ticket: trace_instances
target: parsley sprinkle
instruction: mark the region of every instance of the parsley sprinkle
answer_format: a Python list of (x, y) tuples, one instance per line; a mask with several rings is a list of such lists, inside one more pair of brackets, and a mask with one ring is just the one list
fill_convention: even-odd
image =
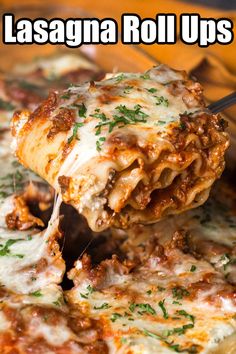
[(41, 294), (40, 290), (36, 290), (38, 291), (33, 292), (28, 295), (36, 297), (41, 297), (42, 296), (42, 292)]
[(169, 103), (168, 99), (167, 99), (162, 96), (154, 96), (157, 100), (156, 105), (162, 105), (166, 107), (170, 106), (169, 105)]
[(122, 317), (122, 315), (118, 313), (113, 313), (110, 319), (112, 322), (115, 322), (117, 319)]
[(192, 315), (188, 313), (184, 310), (180, 310), (176, 311), (177, 314), (189, 319), (193, 324), (195, 321), (195, 316)]
[(62, 99), (66, 99), (65, 100), (70, 98), (71, 97), (71, 93), (69, 92), (66, 93), (59, 97)]
[(177, 305), (181, 305), (182, 307), (182, 304), (181, 303), (177, 301), (173, 301), (172, 303)]
[(141, 107), (140, 105), (136, 105), (135, 104), (134, 109), (129, 109), (124, 105), (120, 105), (116, 107), (117, 110), (127, 118), (131, 120), (131, 121), (138, 122), (146, 122), (145, 118), (149, 116), (145, 113), (141, 111)]
[(197, 268), (195, 265), (192, 265), (190, 269), (190, 272), (195, 272)]
[[(117, 114), (113, 115), (113, 120), (107, 118), (102, 120), (102, 121), (95, 126), (96, 131), (96, 135), (99, 135), (101, 132), (101, 128), (104, 126), (108, 126), (108, 130), (110, 134), (113, 131), (114, 127), (119, 126), (117, 127), (121, 128), (128, 124), (133, 124), (139, 122), (147, 123), (146, 117), (147, 119), (148, 115), (141, 110), (141, 106), (139, 105), (135, 105), (133, 109), (129, 109), (124, 105), (120, 105), (116, 107), (116, 109), (120, 114), (120, 115)], [(101, 117), (97, 117), (100, 118), (101, 120)]]
[(11, 239), (7, 240), (7, 241), (4, 246), (2, 245), (0, 245), (1, 249), (0, 250), (0, 256), (10, 256), (8, 255), (14, 256), (19, 258), (23, 258), (25, 256), (21, 255), (17, 255), (11, 254), (10, 247), (10, 246), (19, 241), (22, 241), (22, 239)]
[(125, 88), (123, 92), (126, 94), (129, 94), (130, 92), (133, 88), (133, 86), (128, 86), (126, 87)]
[(83, 298), (88, 299), (88, 296), (94, 292), (95, 290), (92, 286), (88, 285), (87, 288), (86, 288), (88, 292), (84, 294), (82, 293), (80, 293), (80, 296)]
[(78, 129), (83, 126), (83, 123), (75, 123), (73, 128), (73, 132), (71, 137), (69, 137), (67, 141), (69, 145), (75, 138), (78, 140), (79, 140), (77, 136)]
[(105, 137), (101, 137), (97, 140), (99, 141), (96, 141), (96, 147), (97, 151), (101, 151), (101, 143), (105, 141), (106, 140)]
[(161, 309), (163, 313), (163, 317), (166, 319), (170, 318), (169, 317), (168, 313), (164, 304), (165, 302), (165, 300), (161, 301), (160, 300), (158, 304)]
[(81, 105), (77, 105), (78, 109), (79, 116), (82, 117), (86, 118), (86, 115), (87, 109), (86, 107), (83, 102)]
[(13, 255), (13, 256), (21, 259), (25, 257), (24, 256), (23, 254), (17, 254)]
[(107, 309), (111, 307), (108, 303), (104, 303), (100, 306), (94, 306), (94, 309), (97, 310), (103, 309)]
[(143, 331), (144, 335), (145, 335), (158, 340), (163, 340), (165, 339), (161, 336), (149, 331), (145, 329), (143, 329)]
[(157, 89), (153, 88), (149, 88), (151, 89), (147, 89), (148, 92), (153, 93), (157, 92)]
[(93, 117), (101, 119), (103, 121), (109, 120), (108, 119), (104, 113), (99, 113), (100, 110), (98, 108), (96, 111), (97, 113), (90, 115)]
[(156, 315), (156, 311), (155, 310), (151, 305), (147, 303), (142, 303), (138, 304), (132, 303), (134, 304), (131, 304), (129, 308), (131, 312), (135, 312), (133, 311), (137, 308), (141, 310), (141, 311), (137, 312), (141, 315), (148, 313), (152, 315)]
[(149, 289), (146, 293), (149, 295), (153, 294), (152, 293), (151, 289), (150, 291)]
[(64, 303), (64, 299), (62, 295), (60, 296), (59, 297), (56, 301), (53, 302), (54, 305), (59, 307)]
[(139, 77), (146, 80), (149, 79), (150, 79), (150, 75), (148, 73), (144, 73), (144, 74)]
[(116, 84), (117, 83), (119, 83), (126, 78), (128, 77), (122, 73), (122, 74), (119, 75), (115, 77)]
[(178, 286), (180, 287), (176, 287), (172, 289), (172, 294), (173, 298), (178, 299), (176, 300), (181, 300), (183, 297), (191, 295), (190, 294), (184, 287)]

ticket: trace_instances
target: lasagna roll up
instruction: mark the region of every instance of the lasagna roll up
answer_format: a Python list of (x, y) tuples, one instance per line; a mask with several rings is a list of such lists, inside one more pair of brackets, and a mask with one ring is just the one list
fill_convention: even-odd
[(228, 135), (224, 131), (225, 125), (224, 120), (208, 111), (205, 107), (200, 84), (189, 79), (185, 72), (173, 70), (162, 64), (142, 74), (132, 73), (114, 75), (100, 82), (93, 82), (72, 86), (62, 93), (54, 92), (33, 112), (23, 111), (15, 113), (12, 124), (15, 151), (21, 163), (47, 180), (62, 197), (63, 201), (72, 205), (86, 217), (91, 228), (95, 231), (100, 231), (112, 225), (124, 228), (133, 223), (151, 223), (159, 220), (166, 215), (175, 214), (202, 204), (208, 197), (210, 188), (215, 180), (221, 175), (224, 167), (224, 155), (229, 143)]

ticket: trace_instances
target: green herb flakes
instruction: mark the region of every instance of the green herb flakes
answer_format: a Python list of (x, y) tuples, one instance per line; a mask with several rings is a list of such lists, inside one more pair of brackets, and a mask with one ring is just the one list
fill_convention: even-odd
[(38, 290), (29, 294), (30, 296), (39, 297), (43, 296), (41, 292), (39, 291), (41, 290)]
[(156, 105), (162, 105), (166, 107), (170, 106), (169, 105), (169, 103), (168, 99), (167, 99), (162, 96), (154, 96), (156, 99), (157, 100)]
[(73, 129), (72, 136), (68, 138), (68, 144), (69, 144), (74, 140), (72, 139), (77, 139), (78, 141), (77, 132), (78, 134), (78, 129), (84, 125), (84, 123), (75, 123)]
[(158, 304), (161, 309), (162, 310), (164, 319), (168, 319), (169, 317), (167, 310), (164, 304), (165, 302), (165, 300), (162, 300), (161, 302), (160, 300)]
[(94, 306), (95, 311), (96, 310), (105, 309), (111, 308), (111, 307), (108, 303), (104, 303), (100, 306)]
[(118, 313), (113, 313), (110, 319), (113, 323), (114, 322), (118, 319), (122, 317), (122, 315)]

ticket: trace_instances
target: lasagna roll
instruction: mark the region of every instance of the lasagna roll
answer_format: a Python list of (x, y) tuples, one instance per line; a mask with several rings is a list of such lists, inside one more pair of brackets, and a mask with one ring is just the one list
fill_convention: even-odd
[(204, 203), (208, 196), (212, 184), (221, 174), (224, 168), (224, 155), (229, 143), (228, 135), (224, 132), (226, 124), (220, 116), (213, 115), (205, 106), (200, 84), (189, 79), (185, 72), (173, 70), (164, 65), (160, 65), (142, 74), (125, 73), (114, 75), (99, 82), (91, 82), (72, 86), (62, 93), (54, 92), (33, 112), (27, 111), (16, 112), (12, 122), (13, 144), (20, 162), (48, 181), (62, 196), (63, 201), (72, 205), (87, 218), (90, 227), (95, 231), (100, 231), (112, 225), (118, 227), (124, 228), (133, 223), (153, 223), (167, 215), (179, 213)]

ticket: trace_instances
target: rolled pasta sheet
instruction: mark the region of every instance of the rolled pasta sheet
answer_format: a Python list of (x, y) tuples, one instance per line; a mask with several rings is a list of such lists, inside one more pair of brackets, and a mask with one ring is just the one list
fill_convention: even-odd
[(229, 143), (228, 135), (224, 132), (226, 124), (220, 116), (213, 115), (205, 107), (200, 84), (189, 79), (185, 72), (175, 71), (164, 65), (160, 65), (142, 74), (121, 73), (99, 82), (93, 82), (72, 86), (62, 93), (52, 92), (49, 96), (34, 112), (27, 111), (15, 112), (12, 124), (15, 150), (20, 162), (44, 178), (61, 194), (64, 201), (72, 205), (86, 217), (91, 228), (95, 231), (100, 231), (112, 225), (124, 228), (133, 223), (153, 223), (167, 215), (179, 213), (202, 204), (207, 199), (212, 184), (221, 174), (224, 168), (224, 155)]

